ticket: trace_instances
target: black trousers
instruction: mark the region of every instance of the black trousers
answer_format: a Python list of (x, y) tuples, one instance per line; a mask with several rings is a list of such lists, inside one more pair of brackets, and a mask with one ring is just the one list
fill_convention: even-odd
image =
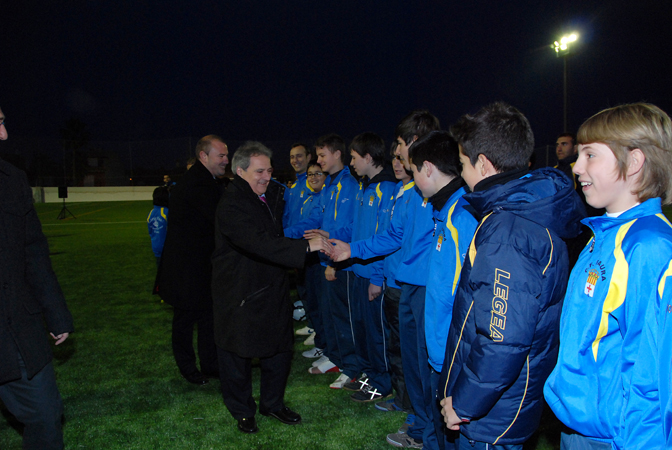
[(172, 328), (172, 345), (174, 357), (181, 374), (187, 376), (198, 370), (196, 364), (196, 356), (193, 346), (193, 338), (194, 326), (197, 326), (197, 347), (201, 370), (205, 374), (213, 374), (218, 372), (217, 353), (214, 338), (213, 309), (195, 310), (187, 310), (174, 308), (174, 312)]
[(0, 398), (11, 413), (24, 425), (23, 440), (23, 449), (48, 450), (54, 449), (56, 450), (63, 449), (62, 419), (63, 413), (62, 401), (57, 386), (53, 366), (51, 362), (35, 375), (32, 379), (28, 379), (24, 363), (19, 355), (21, 374), (21, 379), (5, 383), (0, 385)]
[[(217, 352), (220, 370), (220, 377), (223, 400), (228, 410), (235, 419), (253, 417), (256, 412), (256, 404), (252, 395), (252, 358), (243, 358), (232, 352), (229, 352), (217, 347)], [(279, 353), (273, 356), (259, 359), (261, 371), (260, 386), (260, 402), (259, 406), (260, 412), (265, 413), (275, 412), (284, 407), (284, 394), (290, 370), (293, 353), (289, 351)]]
[(383, 305), (385, 314), (390, 330), (390, 337), (387, 349), (391, 372), (391, 380), (393, 389), (396, 393), (395, 398), (395, 405), (407, 412), (412, 412), (413, 408), (406, 388), (401, 355), (399, 324), (399, 303), (401, 295), (401, 289), (393, 288), (388, 286), (385, 291)]

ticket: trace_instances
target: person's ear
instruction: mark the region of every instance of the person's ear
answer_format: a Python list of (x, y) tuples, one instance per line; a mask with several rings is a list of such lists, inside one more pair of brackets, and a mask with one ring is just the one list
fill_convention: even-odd
[(489, 160), (483, 154), (479, 154), (477, 163), (479, 166), (478, 170), (479, 169), (481, 176), (485, 176), (487, 172)]
[(629, 152), (628, 159), (628, 167), (627, 176), (629, 177), (638, 174), (642, 169), (646, 158), (643, 152), (639, 148), (635, 148)]
[(427, 161), (426, 161), (424, 162), (423, 163), (423, 168), (426, 174), (427, 178), (430, 178), (435, 168), (433, 164)]
[(238, 167), (236, 170), (236, 173), (237, 175), (242, 177), (242, 168)]

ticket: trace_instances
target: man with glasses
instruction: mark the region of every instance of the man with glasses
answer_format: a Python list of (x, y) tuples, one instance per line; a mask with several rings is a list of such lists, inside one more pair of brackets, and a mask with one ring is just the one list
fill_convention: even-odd
[[(45, 324), (56, 345), (62, 344), (73, 330), (73, 320), (50, 262), (48, 244), (33, 206), (32, 194), (25, 174), (6, 162), (0, 160), (0, 219), (4, 232), (0, 234), (0, 284), (2, 291), (0, 298), (0, 398), (10, 412), (24, 425), (23, 449), (63, 449), (62, 419), (63, 411), (62, 401), (56, 383), (52, 359), (52, 352), (45, 334)], [(6, 140), (8, 136), (5, 126), (5, 117), (0, 109), (0, 140)]]

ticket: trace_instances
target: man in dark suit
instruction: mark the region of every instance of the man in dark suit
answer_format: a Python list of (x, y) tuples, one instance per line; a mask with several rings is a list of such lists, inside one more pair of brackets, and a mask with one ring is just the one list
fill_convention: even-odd
[[(210, 259), (215, 246), (214, 232), (216, 207), (221, 195), (222, 188), (215, 178), (224, 175), (228, 159), (228, 147), (218, 136), (210, 135), (201, 138), (196, 147), (196, 163), (171, 190), (169, 206), (170, 210), (166, 237), (155, 289), (166, 302), (174, 307), (172, 330), (172, 346), (175, 359), (181, 374), (187, 381), (201, 386), (208, 382), (207, 376), (217, 377), (219, 372), (213, 334), (212, 298), (210, 289), (212, 269)], [(194, 324), (198, 330), (198, 353), (201, 371), (197, 369), (193, 341)]]
[[(73, 330), (73, 321), (50, 263), (48, 244), (33, 206), (32, 194), (25, 174), (8, 163), (0, 160), (0, 285), (0, 398), (11, 413), (24, 425), (23, 449), (63, 449), (62, 421), (63, 409), (62, 402), (56, 383), (51, 351), (45, 331), (45, 323), (57, 346), (65, 341)], [(4, 123), (5, 117), (0, 109), (0, 140), (6, 140), (8, 136)]]
[(278, 188), (279, 184), (271, 180), (271, 151), (259, 142), (248, 142), (236, 151), (232, 165), (236, 176), (229, 185), (218, 206), (216, 232), (217, 247), (213, 257), (213, 276), (212, 285), (215, 319), (215, 340), (217, 345), (223, 398), (228, 410), (238, 422), (238, 428), (247, 434), (258, 431), (255, 418), (256, 406), (252, 396), (251, 367), (252, 358), (259, 358), (261, 370), (260, 414), (271, 416), (286, 424), (299, 424), (301, 416), (284, 405), (284, 393), (292, 359), (293, 339), (292, 316), (293, 307), (288, 296), (288, 284), (287, 267), (302, 268), (308, 252), (320, 250), (330, 251), (331, 246), (321, 235), (309, 241), (284, 237), (282, 220), (283, 208), (283, 192)]

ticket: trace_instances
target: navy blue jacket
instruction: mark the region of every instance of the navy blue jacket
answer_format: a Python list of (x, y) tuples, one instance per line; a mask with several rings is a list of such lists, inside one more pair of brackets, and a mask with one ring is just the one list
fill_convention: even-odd
[(444, 396), (452, 396), (456, 415), (471, 422), (461, 425), (461, 433), (469, 439), (494, 444), (506, 445), (523, 443), (532, 435), (538, 425), (543, 406), (542, 393), (544, 383), (554, 366), (558, 353), (559, 319), (568, 277), (568, 255), (562, 239), (578, 234), (585, 211), (571, 181), (556, 169), (541, 169), (496, 185), (489, 178), (480, 183), (490, 183), (489, 188), (471, 193), (464, 196), (480, 222), (467, 253), (454, 305), (441, 379), (440, 389)]

